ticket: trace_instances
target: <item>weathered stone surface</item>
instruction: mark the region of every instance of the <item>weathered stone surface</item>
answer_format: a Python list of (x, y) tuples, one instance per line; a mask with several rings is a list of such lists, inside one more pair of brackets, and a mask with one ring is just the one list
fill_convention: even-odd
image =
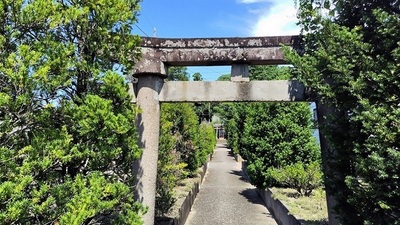
[(134, 70), (134, 74), (157, 73), (166, 75), (166, 66), (202, 66), (229, 65), (243, 63), (253, 65), (286, 64), (282, 50), (280, 45), (297, 46), (299, 41), (299, 36), (276, 36), (274, 37), (260, 37), (238, 38), (197, 38), (175, 39), (152, 38), (142, 37), (142, 59), (136, 63)]
[[(185, 81), (175, 81), (165, 82), (160, 90), (159, 97), (159, 102), (259, 102), (282, 101), (305, 101), (304, 86), (297, 81), (280, 80), (282, 81), (261, 81), (241, 82), (219, 81), (208, 82), (198, 81), (193, 81), (189, 82)], [(135, 101), (133, 95), (133, 102)]]
[(278, 47), (282, 44), (289, 45), (293, 45), (298, 44), (299, 36), (280, 36), (258, 37), (240, 37), (218, 38), (162, 38), (142, 37), (141, 47), (162, 48), (211, 48), (234, 47)]
[(163, 61), (161, 61), (161, 52), (155, 50), (150, 48), (142, 48), (142, 56), (141, 60), (136, 63), (133, 72), (134, 76), (136, 76), (148, 74), (159, 74), (159, 76), (163, 76), (166, 77), (167, 72), (167, 68)]
[(141, 112), (137, 115), (136, 122), (139, 138), (139, 145), (143, 150), (143, 152), (140, 159), (133, 163), (133, 167), (136, 176), (135, 183), (135, 198), (145, 206), (149, 207), (148, 211), (142, 218), (145, 225), (154, 225), (156, 185), (157, 169), (158, 152), (160, 117), (160, 108), (158, 92), (161, 88), (163, 81), (159, 76), (142, 76), (139, 80), (136, 86), (137, 100), (137, 106)]

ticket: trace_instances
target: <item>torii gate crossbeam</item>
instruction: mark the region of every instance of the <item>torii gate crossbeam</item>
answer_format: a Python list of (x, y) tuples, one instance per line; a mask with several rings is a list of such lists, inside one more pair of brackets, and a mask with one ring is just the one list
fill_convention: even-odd
[[(161, 102), (262, 102), (285, 101), (304, 101), (305, 99), (304, 92), (305, 94), (304, 86), (299, 82), (295, 80), (281, 80), (277, 81), (263, 81), (241, 82), (219, 81), (204, 82), (202, 81), (195, 81), (189, 82), (185, 81), (161, 82), (159, 85), (158, 101)], [(132, 102), (136, 102), (136, 95), (135, 91), (139, 91), (137, 87), (132, 87), (131, 90)]]

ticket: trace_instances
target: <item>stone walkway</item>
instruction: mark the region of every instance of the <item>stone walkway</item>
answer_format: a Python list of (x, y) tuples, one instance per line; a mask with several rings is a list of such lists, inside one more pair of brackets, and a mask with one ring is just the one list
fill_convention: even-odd
[(224, 142), (219, 141), (212, 160), (209, 165), (208, 172), (198, 194), (188, 218), (185, 224), (188, 225), (275, 225), (277, 224), (260, 198), (257, 193), (254, 186), (242, 179), (241, 163), (236, 162), (233, 156), (229, 155), (229, 149), (226, 148)]

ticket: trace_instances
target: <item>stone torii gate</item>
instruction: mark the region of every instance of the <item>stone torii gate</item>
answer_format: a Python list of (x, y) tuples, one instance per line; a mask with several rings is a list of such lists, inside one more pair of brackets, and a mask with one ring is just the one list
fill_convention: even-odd
[[(134, 168), (137, 173), (136, 194), (137, 200), (150, 208), (143, 219), (146, 225), (154, 224), (154, 216), (158, 153), (160, 117), (160, 103), (165, 102), (248, 102), (295, 101), (305, 101), (305, 87), (297, 81), (249, 81), (248, 72), (248, 65), (269, 65), (286, 64), (281, 47), (281, 45), (297, 46), (300, 38), (296, 36), (277, 36), (275, 37), (223, 38), (167, 39), (142, 37), (141, 47), (142, 51), (142, 58), (137, 62), (133, 71), (134, 80), (131, 85), (132, 102), (136, 103), (141, 112), (137, 117), (137, 124), (139, 136), (139, 146), (144, 149), (140, 160), (134, 163)], [(214, 81), (210, 82), (196, 81), (183, 81), (163, 82), (167, 75), (167, 66), (214, 66), (216, 65), (231, 65), (231, 81)], [(322, 144), (325, 139), (321, 136)]]

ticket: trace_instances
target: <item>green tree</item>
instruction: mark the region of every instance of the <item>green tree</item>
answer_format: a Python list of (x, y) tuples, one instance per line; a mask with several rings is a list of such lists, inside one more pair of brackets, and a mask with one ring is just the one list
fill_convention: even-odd
[[(312, 135), (311, 109), (308, 103), (230, 103), (220, 106), (220, 112), (224, 119), (224, 127), (227, 133), (228, 139), (228, 144), (234, 153), (239, 153), (247, 160), (248, 166), (248, 172), (252, 183), (261, 188), (269, 187), (275, 185), (285, 185), (273, 175), (271, 171), (279, 170), (297, 163), (303, 163), (304, 167), (315, 162), (319, 163), (320, 151), (315, 139)], [(290, 76), (290, 67), (264, 66), (253, 66), (249, 68), (251, 80), (261, 80), (288, 79)]]
[(249, 69), (249, 73), (251, 77), (252, 80), (271, 80), (282, 79), (280, 80), (289, 79), (290, 77), (290, 67), (282, 66), (281, 67), (275, 66), (250, 66)]
[[(210, 122), (212, 118), (213, 114), (213, 104), (211, 103), (195, 103), (195, 112), (199, 119), (199, 123), (203, 122), (204, 121)], [(201, 74), (197, 72), (192, 75), (193, 79), (193, 81), (203, 81), (203, 78)]]
[(160, 132), (159, 154), (157, 170), (156, 199), (156, 216), (163, 216), (168, 213), (176, 201), (173, 190), (181, 179), (185, 177), (186, 174), (184, 168), (188, 165), (182, 162), (181, 162), (179, 153), (176, 148), (178, 140), (178, 136), (176, 134), (176, 123), (174, 122), (177, 111), (174, 104), (167, 103), (161, 105)]
[(227, 139), (227, 144), (234, 154), (238, 154), (241, 153), (242, 133), (244, 129), (244, 123), (246, 116), (246, 111), (249, 104), (243, 103), (221, 103), (217, 108), (218, 113), (222, 118), (222, 122), (226, 133)]
[(46, 224), (50, 223), (69, 224), (141, 224), (140, 216), (146, 210), (133, 199), (133, 174), (131, 162), (140, 155), (135, 128), (135, 110), (131, 104), (127, 86), (123, 78), (114, 71), (128, 71), (133, 65), (131, 59), (139, 56), (138, 48), (139, 38), (131, 35), (131, 28), (136, 19), (139, 1), (102, 0), (84, 1), (20, 0), (0, 1), (0, 183), (0, 224)]
[(307, 1), (300, 1), (300, 23), (304, 32), (304, 48), (300, 54), (293, 51), (287, 53), (287, 57), (296, 68), (297, 78), (307, 85), (320, 103), (335, 109), (334, 113), (327, 118), (330, 123), (323, 128), (335, 153), (327, 152), (325, 158), (329, 159), (325, 166), (325, 182), (327, 191), (337, 199), (336, 213), (343, 224), (400, 224), (400, 209), (399, 205), (400, 193), (398, 188), (400, 170), (398, 165), (400, 161), (399, 146), (399, 132), (396, 126), (399, 122), (399, 69), (398, 64), (399, 56), (399, 1), (377, 1), (367, 0), (355, 1), (336, 0), (331, 6), (327, 0), (324, 6), (335, 17), (321, 16), (319, 6)]
[(212, 153), (216, 144), (216, 140), (213, 127), (209, 124), (198, 124), (198, 118), (195, 113), (193, 104), (183, 103), (163, 103), (161, 106), (161, 118), (160, 127), (161, 131), (159, 149), (156, 202), (156, 211), (159, 217), (169, 212), (176, 200), (176, 196), (174, 196), (174, 189), (180, 180), (197, 175), (197, 170), (206, 162), (208, 155)]
[(192, 75), (193, 79), (193, 81), (202, 81), (203, 79), (202, 75), (199, 73), (197, 72)]
[(252, 183), (262, 188), (280, 185), (274, 177), (270, 175), (270, 170), (279, 169), (297, 163), (309, 164), (319, 160), (320, 152), (315, 139), (312, 135), (311, 122), (311, 113), (309, 104), (305, 103), (289, 103), (285, 104), (279, 103), (252, 103), (246, 110), (247, 115), (244, 124), (244, 129), (242, 135), (242, 142), (240, 152), (247, 160), (248, 164), (248, 170)]
[[(208, 155), (212, 153), (216, 143), (213, 126), (206, 124), (200, 124), (201, 119), (196, 114), (197, 107), (193, 104), (187, 103), (163, 103), (161, 106), (160, 137), (157, 180), (156, 207), (157, 216), (163, 216), (168, 213), (176, 201), (176, 197), (174, 194), (174, 189), (182, 179), (197, 175), (197, 169), (205, 163)], [(189, 75), (186, 67), (169, 67), (169, 73), (168, 82), (181, 81), (189, 81)], [(201, 78), (200, 74), (195, 75)]]
[(217, 81), (230, 81), (230, 79), (231, 75), (229, 74), (225, 74), (220, 76), (217, 78)]
[(167, 80), (172, 81), (189, 81), (190, 75), (187, 71), (187, 67), (169, 67), (168, 70), (168, 76)]

